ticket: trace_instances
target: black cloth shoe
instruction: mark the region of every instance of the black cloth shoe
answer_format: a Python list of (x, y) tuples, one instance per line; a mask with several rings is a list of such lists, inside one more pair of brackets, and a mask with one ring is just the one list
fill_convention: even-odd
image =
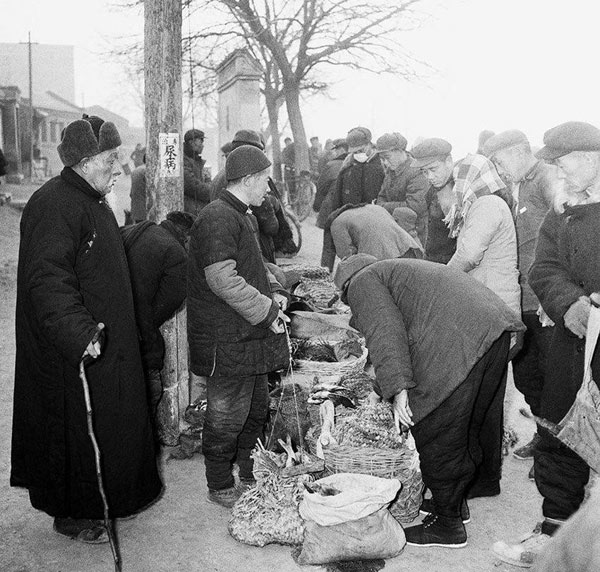
[(490, 497), (497, 496), (501, 493), (499, 481), (493, 480), (495, 481), (477, 481), (468, 489), (466, 499), (472, 499), (482, 497)]
[[(420, 509), (420, 513), (423, 515), (427, 515), (434, 512), (434, 508), (433, 499), (429, 498), (427, 499), (423, 499)], [(461, 519), (463, 524), (466, 524), (470, 522), (470, 511), (466, 499), (463, 499), (460, 510)]]
[(434, 514), (430, 514), (423, 519), (422, 524), (405, 529), (405, 533), (407, 544), (412, 546), (433, 547), (460, 548), (467, 546), (467, 536), (465, 528), (460, 517), (445, 517)]
[(109, 541), (107, 530), (104, 526), (103, 521), (86, 519), (79, 519), (55, 517), (53, 528), (58, 533), (74, 540), (90, 544), (98, 544), (105, 543)]

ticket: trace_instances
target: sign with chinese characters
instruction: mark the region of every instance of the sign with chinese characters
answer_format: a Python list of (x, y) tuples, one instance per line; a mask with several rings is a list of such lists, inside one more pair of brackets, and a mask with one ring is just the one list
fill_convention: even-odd
[(180, 176), (181, 167), (179, 133), (159, 133), (159, 139), (160, 177), (176, 177)]

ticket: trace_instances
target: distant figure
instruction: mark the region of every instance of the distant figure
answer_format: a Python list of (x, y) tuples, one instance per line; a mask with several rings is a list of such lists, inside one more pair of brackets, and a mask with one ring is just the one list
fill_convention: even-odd
[(385, 177), (375, 203), (380, 205), (393, 215), (399, 224), (404, 209), (410, 209), (416, 213), (417, 217), (415, 229), (422, 244), (426, 243), (428, 213), (426, 199), (426, 195), (429, 185), (419, 168), (416, 167), (414, 160), (406, 151), (407, 139), (399, 133), (386, 133), (377, 140), (376, 149), (385, 170)]
[(323, 154), (322, 147), (317, 136), (315, 136), (310, 138), (309, 156), (309, 160), (310, 170), (312, 178), (316, 181), (319, 175), (319, 162), (322, 155)]
[(348, 155), (344, 161), (336, 181), (336, 185), (332, 202), (332, 211), (346, 204), (355, 204), (372, 202), (377, 197), (384, 179), (385, 173), (379, 156), (375, 151), (371, 141), (372, 137), (371, 131), (364, 127), (354, 127), (348, 133), (346, 139), (348, 147)]
[(141, 166), (145, 161), (145, 156), (146, 150), (142, 147), (140, 143), (137, 143), (135, 148), (131, 154), (130, 158), (134, 164), (134, 168)]
[(427, 238), (425, 246), (425, 255), (427, 260), (445, 264), (451, 259), (456, 249), (456, 238), (450, 237), (448, 228), (444, 220), (456, 198), (454, 194), (454, 180), (453, 176), (454, 162), (451, 154), (452, 148), (451, 143), (439, 138), (425, 139), (413, 148), (411, 153), (415, 160), (415, 164), (421, 171), (430, 185), (426, 195), (426, 201), (428, 212)]
[(332, 151), (334, 144), (334, 140), (330, 139), (327, 139), (324, 145), (323, 151), (320, 157), (318, 165), (318, 170), (319, 174), (321, 174), (326, 165), (333, 157)]
[(146, 220), (148, 210), (146, 200), (147, 202), (146, 189), (146, 175), (145, 154), (144, 154), (142, 164), (135, 168), (131, 175), (131, 180), (130, 201), (131, 203), (130, 212), (131, 219), (135, 224)]
[(326, 220), (332, 211), (332, 202), (337, 178), (347, 154), (348, 146), (345, 139), (335, 139), (332, 144), (330, 161), (320, 169), (320, 174), (316, 185), (317, 189), (313, 205), (313, 210), (319, 213), (316, 223), (317, 228), (324, 228)]
[(205, 169), (205, 161), (202, 157), (205, 136), (204, 132), (198, 129), (189, 129), (184, 136), (184, 210), (195, 216), (210, 202), (210, 177)]
[(284, 147), (281, 153), (283, 168), (284, 183), (286, 184), (289, 194), (294, 194), (295, 190), (295, 149), (293, 141), (289, 136), (284, 139)]
[(176, 312), (186, 298), (187, 276), (187, 245), (189, 234), (195, 219), (190, 213), (175, 211), (167, 214), (166, 220), (158, 224), (148, 221), (120, 228), (127, 258), (132, 286), (136, 320), (151, 412), (154, 413), (162, 395), (163, 389), (161, 377), (165, 347), (159, 327)]
[(485, 155), (484, 149), (486, 141), (495, 135), (495, 132), (490, 130), (484, 130), (480, 132), (478, 139), (478, 147), (476, 153)]

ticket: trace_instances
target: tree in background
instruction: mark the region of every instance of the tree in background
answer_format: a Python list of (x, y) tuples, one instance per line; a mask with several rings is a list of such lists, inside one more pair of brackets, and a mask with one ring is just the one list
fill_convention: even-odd
[[(234, 49), (247, 48), (263, 70), (262, 92), (264, 96), (269, 124), (269, 132), (276, 172), (281, 164), (280, 145), (280, 109), (285, 105), (294, 141), (297, 172), (309, 169), (308, 145), (301, 108), (301, 95), (325, 92), (329, 85), (325, 76), (327, 68), (342, 67), (379, 73), (388, 73), (411, 80), (418, 77), (417, 68), (425, 65), (409, 54), (402, 44), (403, 33), (417, 28), (424, 16), (415, 10), (424, 0), (182, 0), (184, 21), (182, 42), (184, 71), (184, 88), (188, 94), (191, 107), (200, 98), (205, 102), (216, 93), (216, 68)], [(129, 6), (139, 5), (142, 0), (134, 0)], [(124, 49), (121, 53), (131, 55), (131, 49)]]
[[(295, 145), (297, 170), (309, 170), (308, 146), (300, 104), (301, 92), (320, 92), (327, 89), (328, 84), (318, 72), (325, 71), (326, 66), (345, 66), (355, 70), (366, 70), (378, 73), (390, 73), (410, 79), (416, 78), (416, 60), (410, 56), (401, 43), (402, 33), (416, 27), (420, 20), (414, 7), (423, 0), (371, 0), (367, 2), (358, 0), (188, 0), (189, 6), (202, 15), (208, 24), (189, 36), (188, 41), (197, 45), (198, 52), (212, 55), (224, 49), (228, 53), (237, 47), (247, 47), (263, 68), (263, 88), (269, 119), (274, 158), (278, 159), (279, 136), (278, 126), (279, 108), (285, 103)], [(209, 16), (211, 7), (220, 18), (214, 20)], [(206, 61), (199, 65), (205, 67)]]

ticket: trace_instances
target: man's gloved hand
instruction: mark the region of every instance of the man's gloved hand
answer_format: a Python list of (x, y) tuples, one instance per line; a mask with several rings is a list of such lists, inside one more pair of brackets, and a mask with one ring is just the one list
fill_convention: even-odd
[(284, 314), (282, 310), (280, 309), (276, 318), (270, 325), (269, 328), (272, 331), (277, 334), (281, 334), (285, 333), (285, 323), (290, 322), (290, 318)]
[(564, 324), (567, 329), (580, 338), (584, 338), (586, 336), (587, 326), (591, 305), (590, 299), (585, 296), (581, 296), (575, 303), (570, 306), (564, 316)]

